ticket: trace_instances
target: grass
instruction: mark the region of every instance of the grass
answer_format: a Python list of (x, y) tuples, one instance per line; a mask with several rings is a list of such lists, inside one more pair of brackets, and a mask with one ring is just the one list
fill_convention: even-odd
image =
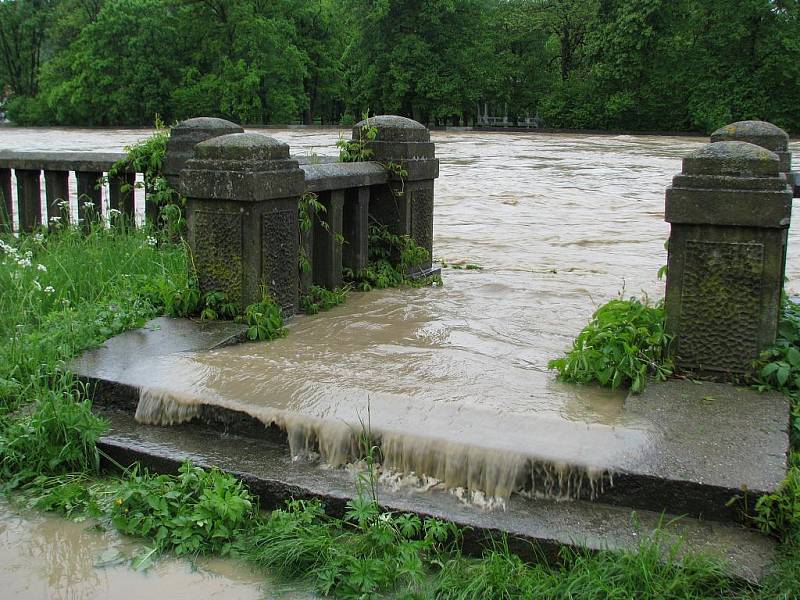
[(179, 245), (161, 244), (147, 232), (93, 226), (87, 232), (67, 227), (48, 235), (38, 234), (2, 238), (0, 248), (0, 365), (0, 478), (6, 487), (16, 487), (37, 476), (96, 470), (99, 462), (95, 442), (105, 429), (103, 421), (92, 414), (85, 389), (68, 371), (67, 362), (82, 350), (98, 344), (114, 334), (138, 326), (163, 311), (163, 303), (153, 291), (166, 286), (185, 285), (188, 275), (186, 251)]

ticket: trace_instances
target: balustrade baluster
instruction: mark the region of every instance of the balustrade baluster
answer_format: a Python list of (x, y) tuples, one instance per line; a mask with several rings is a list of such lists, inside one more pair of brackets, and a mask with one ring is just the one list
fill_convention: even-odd
[(18, 212), (19, 210), (19, 227), (20, 231), (29, 232), (33, 230), (41, 224), (41, 170), (16, 169), (15, 174), (17, 182)]
[(45, 186), (45, 192), (47, 207), (48, 221), (53, 223), (53, 217), (57, 217), (57, 220), (64, 224), (68, 224), (70, 220), (69, 199), (69, 171), (62, 171), (44, 170)]

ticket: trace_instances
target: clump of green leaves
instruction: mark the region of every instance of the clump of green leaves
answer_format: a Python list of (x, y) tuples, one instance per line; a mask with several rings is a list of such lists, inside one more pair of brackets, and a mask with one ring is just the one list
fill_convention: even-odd
[(106, 429), (106, 422), (91, 412), (91, 401), (80, 399), (84, 396), (68, 375), (62, 375), (51, 390), (43, 391), (30, 412), (9, 421), (0, 431), (0, 477), (6, 488), (15, 488), (41, 475), (50, 476), (73, 472), (97, 472), (99, 468), (99, 454), (95, 444)]
[(785, 541), (793, 541), (800, 544), (800, 452), (791, 452), (789, 461), (790, 467), (788, 475), (776, 492), (760, 497), (756, 504), (756, 513), (753, 520), (757, 527), (765, 533), (774, 535)]
[(373, 152), (368, 146), (368, 143), (373, 141), (377, 138), (378, 131), (377, 127), (369, 122), (368, 113), (364, 113), (362, 117), (364, 123), (359, 129), (359, 136), (357, 140), (347, 140), (343, 138), (339, 139), (336, 144), (339, 149), (339, 158), (340, 162), (359, 162), (372, 160)]
[(442, 282), (437, 278), (429, 278), (413, 279), (410, 275), (429, 261), (430, 255), (427, 249), (418, 246), (410, 236), (392, 234), (386, 226), (372, 225), (369, 231), (369, 260), (366, 267), (357, 271), (345, 268), (344, 275), (358, 290), (368, 291), (374, 288), (380, 289), (405, 285), (421, 286)]
[[(155, 133), (142, 141), (125, 147), (126, 157), (110, 167), (107, 179), (119, 177), (127, 172), (143, 173), (143, 181), (135, 183), (133, 187), (146, 190), (146, 202), (154, 204), (157, 209), (160, 222), (165, 226), (168, 235), (175, 240), (182, 236), (186, 225), (183, 208), (186, 200), (169, 183), (164, 173), (167, 146), (170, 136), (170, 128), (163, 123), (157, 114), (155, 120)], [(123, 192), (131, 191), (131, 186), (124, 183), (121, 187)]]
[(208, 471), (185, 462), (181, 467), (177, 476), (155, 475), (136, 468), (120, 484), (110, 510), (112, 522), (117, 529), (126, 534), (153, 539), (158, 551), (171, 551), (179, 555), (190, 554), (229, 554), (236, 537), (240, 535), (255, 511), (253, 498), (240, 480), (215, 468)]
[(246, 333), (248, 339), (261, 341), (277, 339), (286, 335), (286, 331), (283, 321), (282, 309), (271, 297), (268, 293), (264, 292), (261, 301), (251, 304), (246, 308), (244, 316), (244, 322), (248, 327)]
[(426, 577), (426, 566), (438, 557), (459, 538), (456, 526), (434, 519), (421, 519), (417, 515), (384, 513), (370, 497), (361, 496), (349, 502), (345, 518), (341, 520), (327, 516), (318, 501), (289, 501), (285, 509), (274, 511), (267, 520), (254, 531), (247, 544), (245, 556), (259, 566), (287, 577), (309, 576), (321, 593), (342, 598), (362, 598), (393, 590), (414, 592), (420, 589)]
[(663, 306), (659, 304), (654, 306), (634, 298), (612, 300), (598, 309), (587, 326), (582, 330), (574, 342), (572, 348), (564, 357), (550, 361), (547, 367), (557, 370), (562, 380), (579, 383), (597, 382), (613, 389), (623, 386), (628, 387), (635, 393), (643, 390), (649, 376), (662, 380), (673, 372), (673, 363), (668, 354), (670, 338), (665, 331)]
[(314, 285), (310, 287), (307, 294), (300, 297), (300, 309), (309, 314), (316, 314), (321, 311), (326, 311), (345, 302), (350, 287), (340, 288), (330, 290), (323, 287)]

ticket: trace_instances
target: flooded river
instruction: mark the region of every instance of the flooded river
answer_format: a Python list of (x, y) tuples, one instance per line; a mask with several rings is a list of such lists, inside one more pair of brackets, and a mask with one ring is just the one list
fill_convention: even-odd
[[(519, 477), (530, 477), (530, 460), (563, 473), (564, 465), (581, 467), (590, 479), (599, 471), (619, 466), (650, 443), (649, 426), (625, 416), (622, 393), (559, 384), (546, 363), (563, 353), (598, 305), (617, 295), (662, 298), (664, 290), (656, 272), (667, 261), (664, 246), (669, 227), (663, 220), (664, 193), (683, 156), (706, 142), (702, 138), (449, 131), (431, 133), (442, 168), (435, 191), (434, 258), (449, 264), (474, 263), (482, 270), (443, 270), (444, 287), (352, 293), (347, 304), (322, 315), (294, 319), (289, 337), (269, 344), (245, 344), (216, 351), (137, 360), (124, 374), (132, 385), (144, 385), (141, 419), (162, 423), (202, 402), (243, 410), (288, 429), (294, 453), (313, 448), (334, 464), (350, 459), (352, 429), (369, 410), (372, 428), (380, 435), (389, 464), (399, 470), (432, 473), (454, 486), (472, 486), (502, 495), (517, 487)], [(114, 150), (148, 134), (139, 130), (100, 131), (0, 129), (1, 148), (28, 150)], [(295, 155), (335, 154), (336, 131), (292, 129), (263, 131), (290, 144)], [(790, 232), (787, 272), (789, 291), (800, 292), (800, 230), (796, 220)]]

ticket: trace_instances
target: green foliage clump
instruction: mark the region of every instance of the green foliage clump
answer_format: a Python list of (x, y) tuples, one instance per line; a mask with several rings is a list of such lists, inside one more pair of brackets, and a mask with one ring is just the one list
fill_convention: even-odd
[(723, 565), (701, 556), (688, 555), (680, 558), (680, 545), (667, 546), (657, 534), (654, 539), (645, 539), (637, 548), (614, 553), (607, 552), (593, 553), (562, 549), (558, 567), (551, 567), (543, 563), (531, 565), (524, 564), (518, 556), (510, 552), (506, 542), (499, 543), (476, 560), (458, 557), (445, 563), (434, 584), (433, 597), (444, 600), (504, 600), (512, 598), (552, 598), (596, 600), (611, 598), (637, 599), (644, 598), (677, 599), (731, 597), (738, 586), (725, 575)]
[[(141, 141), (125, 147), (126, 157), (110, 167), (107, 179), (120, 177), (127, 172), (143, 173), (143, 181), (135, 183), (133, 187), (144, 189), (146, 193), (146, 202), (153, 204), (158, 215), (159, 223), (152, 223), (163, 225), (171, 239), (177, 240), (183, 235), (186, 225), (184, 214), (185, 198), (172, 188), (164, 174), (167, 146), (170, 136), (170, 130), (156, 114), (155, 123), (156, 133)], [(120, 187), (123, 192), (130, 191), (131, 185), (126, 183)]]
[(282, 310), (280, 306), (265, 292), (261, 301), (252, 304), (247, 307), (243, 318), (244, 322), (248, 326), (246, 334), (249, 340), (271, 340), (286, 336), (286, 331), (283, 321)]
[(43, 391), (30, 411), (17, 418), (11, 419), (0, 430), (0, 479), (6, 488), (15, 488), (42, 475), (50, 476), (73, 472), (85, 472), (96, 473), (99, 468), (99, 454), (95, 444), (106, 429), (106, 422), (92, 413), (90, 400), (81, 400), (81, 394), (68, 376), (62, 375), (55, 389)]
[(152, 539), (159, 551), (171, 551), (178, 555), (216, 554), (229, 555), (234, 541), (242, 532), (255, 510), (254, 500), (241, 481), (216, 469), (206, 470), (185, 462), (181, 467), (177, 476), (153, 475), (144, 470), (134, 469), (120, 484), (110, 510), (111, 521), (119, 531), (127, 534)]
[(759, 498), (756, 504), (756, 513), (753, 519), (756, 526), (763, 532), (774, 535), (785, 541), (790, 541), (800, 544), (800, 452), (791, 452), (789, 460), (789, 473), (777, 491)]
[(336, 144), (339, 149), (339, 158), (340, 162), (359, 162), (371, 160), (374, 153), (367, 145), (376, 139), (378, 132), (377, 127), (370, 123), (367, 112), (362, 117), (364, 123), (359, 129), (359, 138), (356, 140), (347, 140), (343, 138), (339, 139)]
[(645, 302), (633, 298), (629, 300), (612, 300), (598, 309), (587, 326), (580, 332), (571, 349), (564, 357), (550, 361), (547, 367), (557, 370), (561, 379), (572, 382), (585, 383), (597, 382), (613, 389), (623, 386), (629, 387), (635, 393), (643, 390), (649, 376), (662, 380), (672, 373), (673, 364), (668, 354), (670, 339), (664, 328), (664, 311), (661, 305), (652, 306)]
[(309, 288), (308, 293), (301, 296), (300, 301), (300, 309), (309, 314), (316, 314), (321, 311), (326, 311), (336, 306), (343, 304), (346, 300), (349, 289), (348, 287), (330, 290), (323, 287), (314, 285)]
[(318, 502), (290, 501), (285, 509), (277, 510), (250, 535), (244, 555), (258, 566), (288, 577), (309, 577), (321, 593), (342, 598), (363, 598), (394, 590), (413, 592), (420, 590), (427, 575), (426, 565), (443, 554), (458, 537), (457, 529), (453, 525), (434, 519), (420, 519), (417, 515), (385, 513), (371, 498), (363, 496), (349, 502), (345, 520), (328, 517)]
[(372, 225), (369, 231), (369, 260), (366, 267), (355, 272), (349, 268), (344, 270), (344, 277), (361, 291), (368, 291), (374, 288), (380, 289), (404, 285), (419, 286), (441, 283), (440, 279), (428, 277), (414, 280), (410, 275), (429, 261), (430, 257), (428, 250), (418, 246), (410, 236), (393, 234), (384, 226)]

